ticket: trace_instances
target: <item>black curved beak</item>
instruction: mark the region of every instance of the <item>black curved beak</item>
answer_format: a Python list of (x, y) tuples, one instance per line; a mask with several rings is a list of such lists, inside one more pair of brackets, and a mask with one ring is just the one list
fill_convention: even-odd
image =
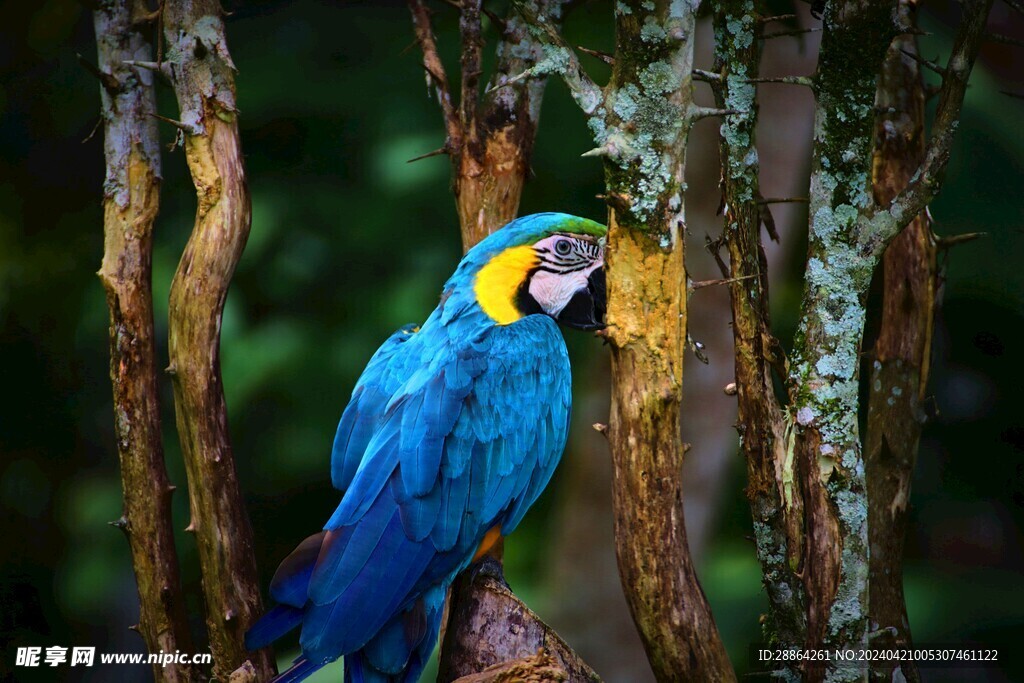
[(603, 267), (592, 272), (588, 279), (586, 288), (578, 290), (556, 319), (561, 324), (580, 330), (591, 331), (604, 329), (605, 325), (606, 303), (607, 299), (605, 274)]

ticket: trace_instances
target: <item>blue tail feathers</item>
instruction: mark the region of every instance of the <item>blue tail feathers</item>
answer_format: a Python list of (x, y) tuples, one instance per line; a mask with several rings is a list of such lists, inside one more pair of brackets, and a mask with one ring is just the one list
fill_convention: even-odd
[(260, 618), (247, 632), (245, 636), (245, 645), (248, 650), (257, 650), (267, 646), (300, 625), (303, 618), (303, 610), (289, 605), (277, 605)]

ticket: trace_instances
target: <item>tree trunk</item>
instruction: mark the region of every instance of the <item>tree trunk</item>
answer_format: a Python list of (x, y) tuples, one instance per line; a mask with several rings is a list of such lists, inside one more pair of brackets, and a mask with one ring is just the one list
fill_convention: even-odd
[[(888, 647), (910, 647), (911, 637), (903, 589), (903, 557), (911, 483), (924, 417), (924, 402), (930, 364), (931, 341), (937, 298), (937, 243), (926, 214), (922, 213), (891, 243), (884, 254), (882, 270), (883, 302), (879, 334), (871, 355), (865, 441), (865, 458), (868, 500), (869, 568), (869, 602), (872, 627), (878, 634), (872, 644)], [(916, 38), (909, 34), (894, 41), (885, 60), (878, 87), (873, 176), (875, 202), (886, 206), (907, 184), (925, 157), (925, 96), (919, 64), (902, 51), (917, 53)], [(906, 681), (921, 680), (912, 661), (898, 664), (880, 662), (872, 665), (872, 680), (892, 681), (895, 667)], [(899, 5), (906, 25), (914, 25), (915, 3), (904, 0)]]
[(250, 229), (250, 200), (244, 174), (234, 90), (234, 68), (226, 44), (218, 0), (181, 0), (165, 5), (163, 21), (167, 53), (164, 69), (170, 75), (179, 106), (186, 158), (197, 191), (198, 207), (195, 225), (172, 283), (169, 312), (169, 349), (178, 429), (189, 482), (191, 521), (189, 528), (196, 536), (202, 573), (206, 612), (215, 677), (224, 681), (250, 658), (259, 680), (270, 680), (276, 668), (268, 650), (247, 654), (243, 635), (261, 614), (261, 598), (254, 559), (252, 530), (238, 481), (230, 442), (219, 361), (220, 322), (229, 284)]
[(730, 0), (716, 6), (714, 17), (716, 51), (714, 79), (710, 82), (719, 107), (740, 111), (722, 122), (720, 145), (725, 226), (724, 239), (728, 251), (738, 412), (737, 427), (748, 473), (747, 496), (751, 506), (757, 552), (771, 609), (764, 629), (768, 644), (790, 644), (802, 641), (806, 626), (803, 586), (796, 568), (802, 557), (803, 512), (802, 497), (793, 480), (792, 426), (775, 396), (773, 378), (783, 378), (785, 359), (770, 327), (767, 264), (761, 240), (761, 222), (770, 208), (760, 197), (755, 135), (757, 120), (756, 84), (762, 44), (762, 20), (741, 0)]
[[(151, 277), (153, 226), (159, 207), (160, 157), (152, 73), (127, 66), (125, 61), (153, 59), (140, 17), (146, 10), (144, 3), (127, 0), (109, 0), (100, 4), (94, 15), (98, 49), (107, 172), (104, 188), (104, 257), (98, 274), (106, 291), (110, 317), (110, 368), (124, 501), (123, 516), (115, 523), (128, 537), (141, 605), (139, 629), (150, 653), (194, 651), (186, 619), (171, 518), (171, 487), (166, 471), (161, 436), (160, 406), (155, 354)], [(198, 672), (189, 665), (153, 665), (154, 678), (172, 682), (196, 680)]]

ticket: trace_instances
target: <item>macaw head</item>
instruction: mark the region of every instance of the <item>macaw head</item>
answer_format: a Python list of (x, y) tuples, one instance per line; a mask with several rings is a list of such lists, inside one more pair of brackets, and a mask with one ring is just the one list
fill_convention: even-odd
[(470, 282), (476, 301), (487, 315), (499, 325), (505, 325), (531, 314), (545, 314), (567, 326), (583, 330), (603, 329), (606, 304), (604, 253), (607, 227), (590, 220), (560, 213), (541, 213), (516, 219), (483, 240), (467, 253), (457, 273)]

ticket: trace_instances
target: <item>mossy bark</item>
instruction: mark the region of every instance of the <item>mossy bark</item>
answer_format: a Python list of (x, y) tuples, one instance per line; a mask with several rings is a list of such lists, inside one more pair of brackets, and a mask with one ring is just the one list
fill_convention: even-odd
[(253, 534), (238, 480), (229, 435), (219, 359), (221, 317), (229, 285), (250, 230), (250, 203), (240, 144), (234, 86), (235, 69), (227, 49), (220, 4), (215, 0), (183, 0), (166, 4), (163, 13), (164, 38), (167, 47), (166, 60), (179, 106), (186, 159), (197, 193), (198, 207), (194, 227), (171, 286), (169, 313), (169, 351), (178, 429), (189, 482), (191, 521), (188, 529), (194, 533), (198, 547), (214, 676), (222, 681), (249, 659), (259, 680), (270, 680), (276, 668), (268, 650), (248, 654), (244, 645), (244, 633), (261, 614), (261, 599), (253, 551)]
[(774, 395), (773, 375), (783, 369), (784, 359), (770, 326), (768, 276), (760, 226), (769, 207), (760, 200), (758, 159), (755, 136), (757, 121), (756, 79), (760, 62), (763, 24), (758, 9), (744, 0), (730, 0), (716, 4), (713, 19), (715, 34), (715, 80), (711, 83), (718, 107), (740, 112), (725, 119), (721, 125), (720, 150), (724, 215), (724, 241), (728, 251), (738, 413), (737, 427), (748, 473), (747, 496), (751, 505), (758, 558), (762, 567), (763, 581), (771, 608), (764, 624), (765, 641), (773, 645), (802, 642), (806, 626), (804, 588), (796, 569), (803, 555), (803, 496), (793, 480), (792, 423)]
[[(589, 122), (605, 164), (609, 209), (607, 337), (612, 348), (612, 401), (608, 435), (613, 461), (613, 498), (618, 563), (626, 598), (657, 680), (735, 680), (735, 676), (689, 556), (683, 512), (682, 467), (685, 450), (679, 426), (687, 318), (683, 191), (686, 138), (695, 115), (691, 78), (696, 9), (685, 2), (620, 2), (616, 7), (616, 52), (612, 78)], [(586, 92), (580, 102), (586, 112)]]
[[(185, 613), (171, 517), (171, 487), (166, 471), (161, 434), (160, 406), (155, 348), (151, 277), (153, 227), (158, 212), (161, 170), (152, 73), (127, 66), (125, 61), (150, 61), (153, 53), (140, 18), (146, 11), (144, 3), (127, 0), (100, 1), (94, 15), (98, 50), (107, 173), (104, 188), (104, 256), (98, 275), (105, 289), (110, 313), (110, 371), (124, 502), (122, 518), (113, 523), (125, 533), (130, 545), (140, 604), (140, 632), (150, 653), (194, 651)], [(171, 682), (198, 680), (198, 672), (189, 665), (153, 665), (154, 678)]]

